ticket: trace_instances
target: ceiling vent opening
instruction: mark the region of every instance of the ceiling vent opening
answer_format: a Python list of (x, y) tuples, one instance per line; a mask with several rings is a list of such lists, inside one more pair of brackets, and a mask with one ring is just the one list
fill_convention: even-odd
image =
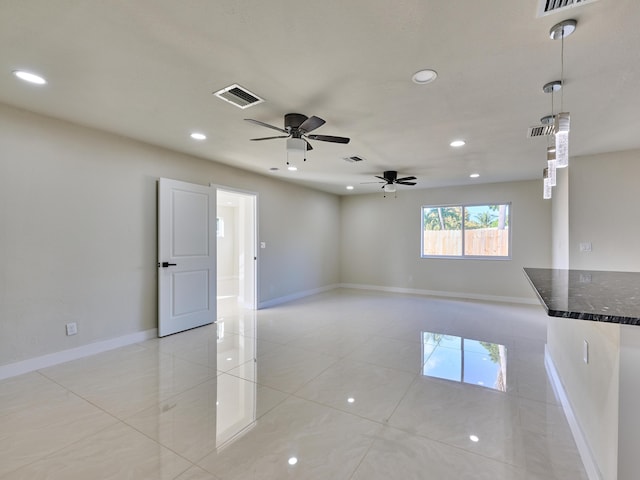
[(527, 138), (532, 138), (545, 136), (549, 136), (553, 134), (554, 127), (553, 123), (546, 125), (540, 125), (529, 127), (527, 133)]
[(233, 84), (214, 93), (215, 96), (242, 109), (245, 109), (263, 102), (264, 100), (246, 89), (237, 84)]
[(358, 156), (353, 156), (349, 157), (344, 157), (344, 160), (350, 163), (361, 162), (364, 160), (364, 159)]
[(598, 0), (539, 0), (538, 17), (546, 16), (547, 15), (568, 9), (591, 3)]

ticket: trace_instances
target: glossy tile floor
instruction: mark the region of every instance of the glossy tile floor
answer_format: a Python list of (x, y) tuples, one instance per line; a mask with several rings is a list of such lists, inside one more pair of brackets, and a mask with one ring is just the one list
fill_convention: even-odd
[[(546, 375), (543, 358), (547, 318), (541, 307), (472, 302), (344, 290), (338, 290), (258, 312), (237, 310), (221, 305), (218, 324), (110, 351), (0, 382), (0, 479), (177, 479), (181, 480), (290, 479), (356, 480), (421, 479), (587, 479), (571, 434)], [(435, 378), (444, 372), (450, 379)]]

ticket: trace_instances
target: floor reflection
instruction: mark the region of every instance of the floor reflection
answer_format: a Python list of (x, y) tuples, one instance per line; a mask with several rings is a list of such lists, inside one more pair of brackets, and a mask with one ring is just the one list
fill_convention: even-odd
[(507, 348), (503, 345), (434, 332), (422, 332), (423, 366), (423, 375), (438, 378), (481, 386), (505, 392), (507, 391)]
[[(219, 375), (217, 379), (216, 424), (216, 447), (221, 448), (249, 431), (256, 421), (257, 383), (245, 381), (229, 381), (229, 377), (225, 375)], [(233, 335), (233, 343), (225, 349), (225, 360), (236, 358), (247, 360), (239, 366), (245, 375), (250, 375), (255, 378), (256, 368), (256, 337)], [(255, 316), (251, 315), (236, 317), (238, 331), (255, 332)], [(225, 323), (224, 318), (219, 318), (216, 325), (217, 329), (217, 344), (228, 343), (230, 335), (225, 336)]]

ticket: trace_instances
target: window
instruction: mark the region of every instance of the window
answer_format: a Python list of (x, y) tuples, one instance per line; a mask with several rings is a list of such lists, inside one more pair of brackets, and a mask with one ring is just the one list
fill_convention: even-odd
[(460, 205), (422, 206), (422, 257), (479, 258), (499, 258), (506, 259), (510, 258), (510, 204), (494, 204), (490, 205)]

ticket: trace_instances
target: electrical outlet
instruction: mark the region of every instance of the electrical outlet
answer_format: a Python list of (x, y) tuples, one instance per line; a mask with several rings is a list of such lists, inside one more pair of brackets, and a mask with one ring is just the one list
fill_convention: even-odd
[(65, 325), (66, 327), (66, 335), (68, 336), (75, 335), (78, 333), (77, 330), (77, 323), (75, 322), (70, 322)]

